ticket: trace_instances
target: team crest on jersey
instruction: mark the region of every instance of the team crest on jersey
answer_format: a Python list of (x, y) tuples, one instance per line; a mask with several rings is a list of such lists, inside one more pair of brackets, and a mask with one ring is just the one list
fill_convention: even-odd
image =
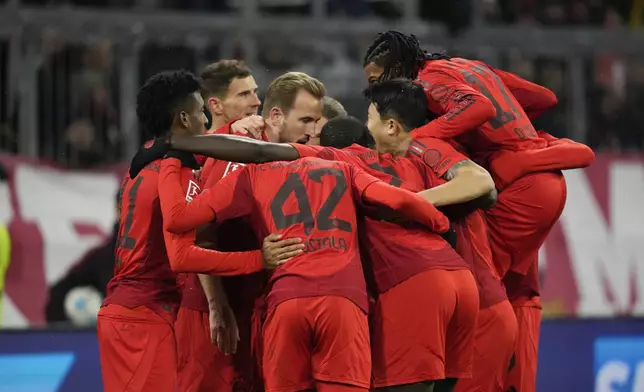
[(222, 177), (224, 177), (233, 172), (247, 165), (241, 163), (229, 162), (226, 167), (226, 168)]
[(197, 196), (200, 192), (200, 187), (195, 181), (191, 180), (189, 182), (187, 191), (186, 196), (186, 200), (189, 202), (193, 200), (193, 198)]

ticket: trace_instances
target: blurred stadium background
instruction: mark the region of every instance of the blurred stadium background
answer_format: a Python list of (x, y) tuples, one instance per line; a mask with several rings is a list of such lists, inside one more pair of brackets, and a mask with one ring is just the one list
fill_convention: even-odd
[[(135, 94), (142, 81), (160, 70), (182, 68), (196, 71), (221, 58), (241, 58), (249, 64), (261, 89), (284, 71), (300, 70), (322, 79), (331, 95), (341, 101), (352, 115), (365, 118), (366, 106), (359, 93), (365, 85), (361, 64), (364, 51), (378, 32), (393, 28), (417, 34), (428, 49), (480, 59), (544, 85), (557, 93), (560, 104), (535, 125), (559, 137), (568, 137), (591, 145), (599, 155), (595, 164), (586, 170), (566, 172), (569, 190), (567, 209), (542, 250), (542, 296), (547, 319), (543, 322), (538, 391), (644, 392), (644, 211), (644, 0), (65, 0), (0, 0), (0, 278), (2, 308), (0, 338), (0, 392), (101, 391), (97, 346), (91, 324), (94, 300), (91, 289), (69, 290), (85, 286), (100, 288), (111, 273), (111, 237), (117, 184), (129, 158), (142, 142), (135, 119)], [(77, 322), (68, 321), (72, 311)]]

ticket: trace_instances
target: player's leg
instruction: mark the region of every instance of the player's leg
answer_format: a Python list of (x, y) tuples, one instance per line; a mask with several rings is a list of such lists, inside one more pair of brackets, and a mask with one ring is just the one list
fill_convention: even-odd
[(302, 303), (307, 298), (297, 298), (285, 301), (279, 304), (273, 309), (269, 310), (263, 329), (263, 357), (262, 361), (266, 392), (297, 392), (316, 388), (312, 373), (311, 362), (313, 334), (306, 302)]
[(524, 276), (509, 272), (504, 280), (507, 284), (511, 301), (518, 324), (518, 334), (515, 349), (515, 358), (514, 365), (511, 369), (506, 382), (506, 391), (513, 387), (518, 391), (534, 392), (536, 388), (536, 382), (539, 338), (541, 317), (541, 306), (538, 294), (537, 279), (537, 268), (536, 263), (534, 267)]
[[(448, 326), (457, 305), (457, 298), (453, 283), (449, 277), (452, 272), (441, 270), (428, 270), (414, 276), (395, 286), (379, 296), (371, 320), (373, 373), (373, 384), (377, 389), (398, 386), (407, 388), (412, 384), (445, 379), (445, 345)], [(417, 388), (428, 388), (426, 384), (419, 384)]]
[(486, 212), (486, 217), (493, 258), (499, 276), (504, 277), (509, 270), (525, 275), (537, 259), (539, 249), (543, 244), (553, 226), (559, 218), (565, 205), (567, 193), (565, 179), (561, 173), (547, 172), (524, 177), (516, 181), (498, 195), (496, 206)]
[(514, 311), (509, 301), (505, 300), (490, 307), (480, 310), (477, 322), (474, 345), (473, 372), (473, 378), (459, 380), (454, 390), (458, 392), (505, 392), (504, 387), (507, 377), (511, 359), (514, 352), (517, 335), (517, 323)]
[(445, 375), (446, 381), (437, 384), (435, 391), (452, 391), (457, 380), (471, 378), (473, 369), (474, 346), (477, 320), (479, 311), (479, 296), (477, 284), (470, 270), (461, 270), (459, 271), (451, 271), (444, 277), (452, 282), (456, 296), (456, 308), (449, 322), (446, 337), (446, 348)]
[(303, 305), (301, 310), (312, 317), (311, 323), (314, 335), (314, 346), (312, 354), (312, 373), (316, 383), (316, 389), (332, 392), (369, 391), (371, 376), (371, 357), (368, 320), (367, 314), (353, 302), (346, 298), (339, 296), (323, 296), (298, 299)]
[(185, 392), (232, 391), (232, 383), (234, 374), (232, 357), (223, 354), (215, 345), (211, 343), (208, 314), (197, 310), (181, 307), (175, 322), (175, 331), (177, 338), (178, 364), (178, 376), (179, 390)]
[(117, 305), (108, 305), (99, 311), (97, 326), (97, 333), (99, 344), (104, 388), (106, 392), (132, 390), (147, 392), (175, 392), (177, 387), (176, 343), (171, 321), (163, 318), (145, 307), (130, 309)]

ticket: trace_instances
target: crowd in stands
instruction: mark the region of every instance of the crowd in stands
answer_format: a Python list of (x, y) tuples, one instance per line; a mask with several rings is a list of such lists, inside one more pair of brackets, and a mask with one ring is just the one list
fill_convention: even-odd
[[(107, 40), (84, 45), (72, 44), (54, 35), (45, 34), (40, 41), (42, 57), (38, 69), (38, 122), (39, 151), (42, 156), (76, 168), (83, 168), (122, 160), (123, 132), (120, 128), (120, 92), (119, 46)], [(641, 58), (612, 53), (608, 48), (604, 54), (584, 58), (587, 125), (586, 142), (597, 150), (640, 151), (644, 148), (644, 47)], [(362, 41), (350, 40), (338, 43), (312, 44), (301, 38), (278, 37), (261, 44), (258, 59), (261, 70), (253, 70), (259, 77), (260, 85), (270, 82), (271, 76), (295, 69), (316, 75), (327, 84), (331, 93), (341, 100), (350, 113), (358, 117), (365, 117), (365, 106), (359, 94), (364, 84), (360, 71), (364, 46)], [(588, 26), (606, 29), (625, 29), (636, 25), (638, 20), (633, 11), (634, 0), (481, 0), (484, 22), (527, 28), (534, 26)], [(571, 125), (575, 120), (569, 111), (571, 94), (569, 62), (563, 57), (528, 57), (519, 51), (500, 55), (502, 62), (495, 65), (546, 86), (558, 94), (560, 107), (540, 120), (538, 126), (557, 136), (570, 136)], [(185, 0), (20, 0), (26, 6), (58, 6), (63, 5), (122, 8), (139, 6), (158, 7), (194, 12), (235, 12), (238, 0)], [(149, 43), (140, 51), (139, 81), (163, 69), (184, 68), (194, 70), (200, 66), (192, 47)], [(402, 14), (395, 1), (349, 0), (329, 0), (329, 14), (356, 17), (396, 17)], [(449, 24), (456, 33), (467, 24), (470, 17), (471, 1), (454, 0), (449, 2), (420, 1), (419, 15), (424, 19), (438, 19)], [(4, 88), (0, 107), (0, 150), (15, 151), (19, 101), (14, 92)], [(310, 0), (260, 0), (261, 13), (306, 14), (311, 10)], [(4, 71), (10, 61), (8, 41), (0, 41), (0, 60)], [(214, 46), (201, 53), (203, 62), (219, 59), (220, 47)], [(0, 74), (1, 86), (10, 86), (10, 77), (6, 71)], [(241, 48), (234, 55), (245, 58)], [(468, 58), (474, 54), (462, 53)]]

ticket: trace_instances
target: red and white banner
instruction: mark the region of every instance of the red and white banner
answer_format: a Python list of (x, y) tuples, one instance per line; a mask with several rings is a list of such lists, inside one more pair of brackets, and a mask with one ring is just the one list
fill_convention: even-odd
[[(596, 162), (588, 169), (567, 172), (568, 200), (565, 211), (541, 252), (542, 297), (545, 313), (554, 316), (611, 317), (630, 315), (644, 316), (644, 156), (605, 156), (598, 156)], [(111, 230), (115, 217), (116, 194), (124, 166), (89, 172), (58, 170), (54, 166), (1, 155), (0, 162), (10, 170), (10, 182), (0, 184), (0, 223), (9, 229), (12, 240), (12, 257), (6, 278), (2, 327), (42, 326), (48, 286), (56, 281), (90, 249), (100, 243)]]

